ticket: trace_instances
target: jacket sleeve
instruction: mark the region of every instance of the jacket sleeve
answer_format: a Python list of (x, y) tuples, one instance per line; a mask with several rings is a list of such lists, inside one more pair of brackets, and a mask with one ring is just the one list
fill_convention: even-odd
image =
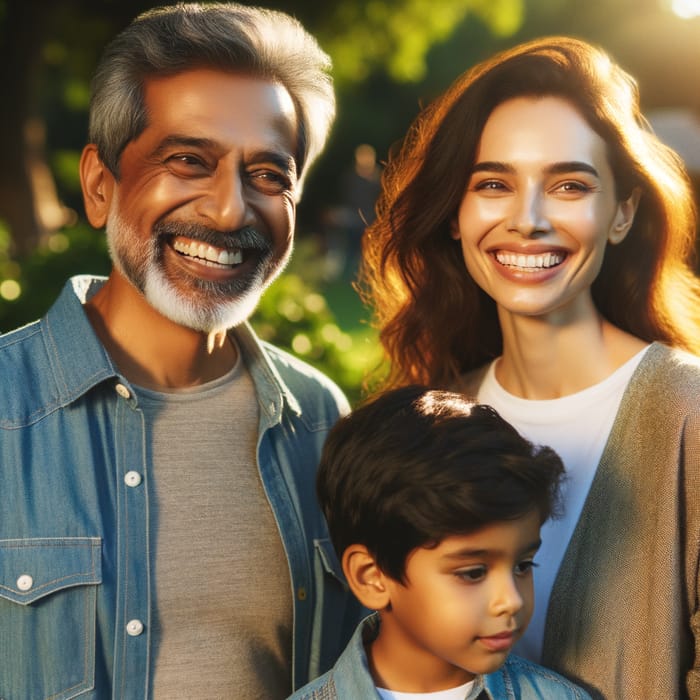
[(683, 451), (685, 471), (686, 545), (686, 558), (689, 581), (690, 613), (690, 626), (694, 643), (692, 664), (685, 677), (689, 700), (700, 700), (700, 500), (699, 496), (700, 492), (700, 415), (696, 410), (688, 419), (685, 430)]

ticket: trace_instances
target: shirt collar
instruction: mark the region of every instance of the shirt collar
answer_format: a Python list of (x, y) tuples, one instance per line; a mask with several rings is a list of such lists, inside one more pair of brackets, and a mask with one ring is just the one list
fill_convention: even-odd
[[(120, 382), (130, 385), (128, 381), (120, 375), (94, 331), (82, 306), (105, 284), (106, 278), (87, 275), (79, 275), (69, 279), (56, 301), (41, 322), (51, 366), (63, 401), (69, 404), (106, 379), (118, 377)], [(270, 359), (268, 346), (259, 340), (247, 322), (229, 331), (235, 338), (245, 363), (250, 372), (255, 385), (261, 407), (271, 423), (280, 422), (284, 402), (297, 416), (302, 412), (297, 400)]]
[(50, 364), (55, 378), (57, 389), (63, 401), (67, 403), (74, 401), (103, 380), (120, 375), (96, 335), (82, 307), (83, 303), (93, 296), (104, 283), (107, 278), (82, 275), (68, 280), (56, 301), (40, 323)]

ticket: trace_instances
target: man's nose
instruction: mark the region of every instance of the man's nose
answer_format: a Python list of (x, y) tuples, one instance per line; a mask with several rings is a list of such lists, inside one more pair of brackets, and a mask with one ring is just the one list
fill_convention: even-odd
[(551, 230), (551, 224), (547, 215), (545, 195), (540, 189), (532, 188), (518, 194), (513, 201), (513, 207), (507, 222), (507, 228), (509, 232), (528, 237), (540, 232), (546, 232)]
[(232, 169), (219, 168), (209, 180), (205, 196), (201, 197), (199, 201), (198, 212), (209, 221), (212, 227), (221, 231), (236, 230), (246, 225), (254, 225), (254, 213), (248, 200), (245, 183), (240, 173)]

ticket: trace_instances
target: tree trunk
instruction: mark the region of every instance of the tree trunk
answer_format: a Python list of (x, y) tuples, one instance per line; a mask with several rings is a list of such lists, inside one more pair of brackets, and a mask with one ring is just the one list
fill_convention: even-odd
[(6, 14), (1, 25), (0, 48), (0, 81), (5, 97), (0, 113), (0, 152), (3, 156), (3, 164), (0, 170), (0, 217), (9, 230), (12, 242), (12, 254), (21, 256), (33, 250), (40, 240), (43, 230), (37, 211), (27, 156), (26, 130), (29, 120), (34, 116), (36, 100), (35, 89), (37, 74), (41, 64), (41, 49), (50, 2), (23, 2), (19, 0), (11, 0), (5, 4)]

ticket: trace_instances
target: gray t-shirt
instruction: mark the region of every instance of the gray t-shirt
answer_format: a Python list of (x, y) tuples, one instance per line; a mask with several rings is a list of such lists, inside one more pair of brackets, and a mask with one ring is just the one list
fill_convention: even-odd
[(292, 622), (293, 610), (290, 578), (285, 551), (257, 469), (258, 405), (252, 381), (241, 360), (226, 376), (201, 386), (165, 393), (138, 388), (137, 393), (145, 415), (150, 449), (149, 506), (154, 530), (150, 533), (151, 558), (154, 565), (154, 604), (152, 612), (153, 674), (153, 697), (157, 700), (179, 698), (249, 698), (284, 699), (291, 691)]

